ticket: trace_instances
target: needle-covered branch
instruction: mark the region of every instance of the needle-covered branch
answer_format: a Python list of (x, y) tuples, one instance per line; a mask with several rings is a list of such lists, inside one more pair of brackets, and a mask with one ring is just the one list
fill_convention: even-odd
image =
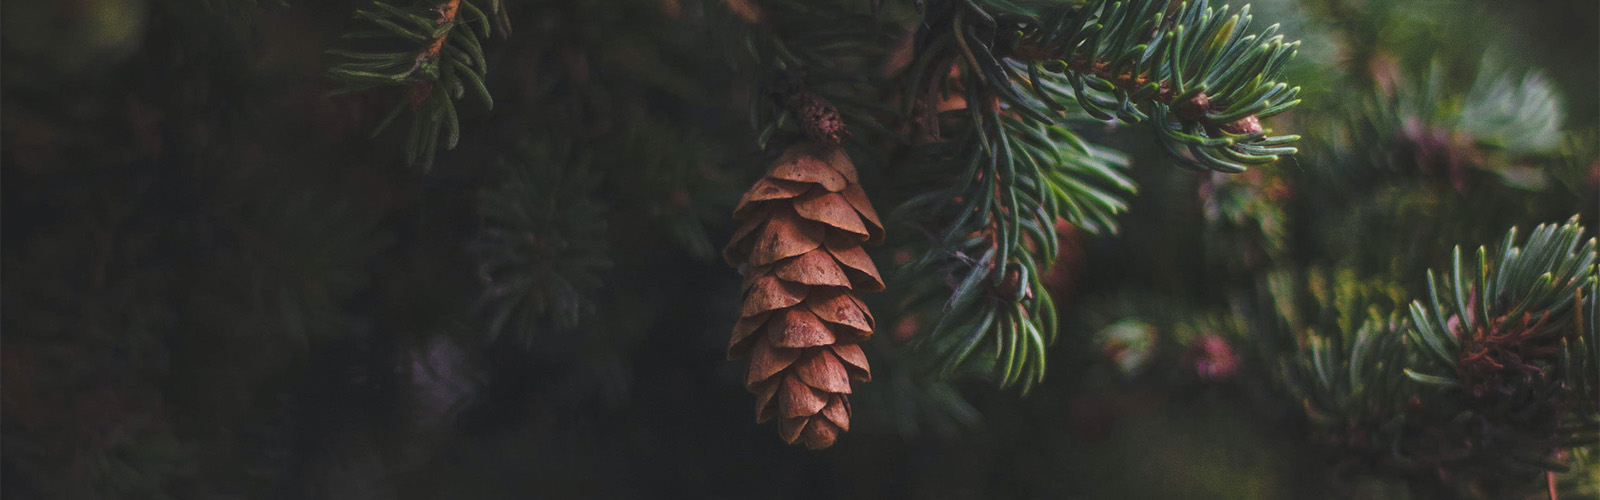
[(952, 285), (930, 333), (920, 338), (944, 374), (952, 374), (977, 352), (988, 353), (981, 369), (1005, 386), (1023, 380), (1024, 387), (1043, 378), (1044, 349), (1056, 335), (1050, 296), (1038, 278), (1050, 269), (1057, 247), (1057, 220), (1091, 232), (1112, 231), (1135, 188), (1122, 171), (1127, 162), (1120, 154), (1088, 145), (1068, 124), (1097, 125), (1111, 119), (1153, 122), (1160, 143), (1178, 164), (1199, 170), (1237, 172), (1294, 153), (1295, 135), (1273, 136), (1260, 121), (1295, 106), (1298, 90), (1276, 80), (1298, 43), (1285, 43), (1276, 26), (1250, 35), (1248, 7), (1231, 16), (1227, 7), (1212, 9), (1206, 1), (1180, 4), (1172, 11), (1162, 1), (1094, 2), (1081, 6), (962, 0), (929, 4), (909, 67), (903, 110), (930, 126), (932, 138), (951, 137), (928, 147), (946, 181), (901, 206), (896, 212), (929, 225), (934, 247), (902, 272), (911, 276), (941, 265)]
[[(1478, 249), (1476, 266), (1465, 267), (1459, 246), (1455, 251), (1451, 272), (1438, 279), (1432, 271), (1428, 272), (1429, 298), (1411, 303), (1410, 314), (1416, 327), (1406, 332), (1433, 366), (1454, 370), (1454, 374), (1407, 371), (1417, 380), (1467, 386), (1476, 393), (1504, 392), (1507, 387), (1489, 387), (1503, 370), (1542, 369), (1537, 358), (1567, 351), (1570, 344), (1589, 342), (1573, 325), (1582, 322), (1582, 303), (1595, 284), (1596, 242), (1592, 236), (1586, 240), (1576, 216), (1563, 225), (1538, 225), (1524, 245), (1517, 247), (1517, 229), (1508, 231), (1493, 259), (1485, 246)], [(1565, 361), (1584, 361), (1581, 354)]]
[[(979, 120), (957, 123), (953, 131), (960, 139), (935, 147), (948, 155), (940, 170), (953, 174), (949, 183), (910, 199), (897, 210), (896, 218), (926, 217), (938, 225), (930, 251), (901, 270), (900, 276), (932, 278), (926, 286), (912, 285), (918, 292), (912, 309), (929, 309), (937, 319), (918, 345), (933, 357), (941, 374), (950, 375), (977, 352), (978, 372), (992, 376), (1004, 387), (1020, 381), (1025, 388), (1043, 380), (1046, 348), (1056, 337), (1055, 306), (1043, 280), (1059, 251), (1058, 220), (1095, 232), (1116, 229), (1115, 215), (1126, 209), (1122, 199), (1133, 192), (1133, 184), (1125, 177), (1126, 159), (1114, 151), (1089, 145), (1064, 126), (1038, 123), (990, 109)], [(956, 283), (949, 288), (937, 282), (941, 279)]]
[(488, 69), (481, 41), (497, 31), (505, 34), (509, 30), (500, 0), (489, 0), (489, 11), (481, 9), (468, 0), (447, 0), (403, 9), (380, 1), (357, 11), (355, 16), (371, 25), (367, 30), (347, 33), (341, 37), (352, 42), (354, 48), (329, 50), (328, 54), (343, 60), (328, 70), (329, 76), (345, 86), (338, 93), (359, 92), (382, 87), (401, 87), (405, 97), (397, 101), (374, 129), (373, 136), (382, 132), (403, 112), (410, 110), (413, 117), (407, 136), (405, 155), (408, 162), (425, 168), (431, 166), (441, 140), (447, 150), (455, 148), (460, 138), (460, 126), (456, 103), (470, 90), (486, 107), (493, 108), (493, 100), (484, 82)]
[(541, 329), (571, 329), (595, 309), (593, 295), (602, 286), (601, 273), (613, 265), (606, 240), (605, 206), (595, 198), (602, 179), (592, 169), (587, 158), (573, 156), (569, 148), (533, 143), (497, 160), (498, 168), (506, 176), (496, 187), (483, 191), (478, 204), (483, 226), (471, 246), (477, 258), (478, 276), (485, 289), (478, 306), (484, 315), (489, 339), (494, 341), (506, 335), (521, 345), (534, 345)]
[(1441, 490), (1466, 489), (1500, 493), (1489, 497), (1508, 497), (1531, 481), (1548, 480), (1547, 471), (1566, 471), (1564, 458), (1593, 444), (1600, 429), (1596, 398), (1600, 396), (1600, 329), (1595, 328), (1596, 243), (1573, 218), (1562, 225), (1541, 225), (1520, 245), (1515, 228), (1508, 232), (1496, 253), (1480, 247), (1475, 265), (1464, 264), (1458, 247), (1449, 274), (1427, 273), (1429, 295), (1404, 309), (1395, 292), (1375, 294), (1353, 287), (1354, 276), (1336, 276), (1337, 289), (1312, 294), (1322, 299), (1313, 315), (1334, 320), (1307, 326), (1288, 326), (1291, 354), (1282, 359), (1285, 388), (1303, 403), (1313, 442), (1375, 473), (1409, 476), (1422, 483), (1450, 477), (1470, 479), (1434, 485)]
[[(1252, 19), (1247, 6), (1230, 15), (1228, 5), (1213, 9), (1206, 0), (1181, 3), (1173, 11), (1165, 1), (1143, 0), (1116, 2), (1101, 0), (1079, 7), (1055, 5), (1029, 9), (1010, 2), (945, 2), (930, 9), (926, 57), (937, 59), (940, 52), (950, 52), (990, 91), (1017, 113), (1041, 121), (1053, 121), (1063, 109), (1062, 100), (1072, 99), (1093, 117), (1128, 122), (1152, 121), (1164, 148), (1177, 163), (1191, 168), (1235, 172), (1295, 153), (1295, 135), (1272, 135), (1261, 121), (1296, 106), (1299, 88), (1277, 81), (1287, 61), (1295, 55), (1298, 42), (1285, 42), (1276, 24), (1256, 33), (1247, 32)], [(1053, 73), (1064, 76), (1068, 89), (1055, 89), (1041, 81)]]

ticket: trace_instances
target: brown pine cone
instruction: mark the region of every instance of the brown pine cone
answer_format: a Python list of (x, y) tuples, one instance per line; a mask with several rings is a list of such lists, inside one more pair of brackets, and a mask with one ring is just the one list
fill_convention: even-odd
[(778, 418), (780, 438), (791, 444), (798, 440), (811, 450), (831, 446), (840, 431), (849, 430), (851, 380), (870, 381), (870, 368), (858, 343), (867, 339), (874, 331), (874, 319), (854, 292), (883, 290), (884, 286), (877, 269), (860, 244), (881, 241), (884, 228), (859, 185), (854, 165), (840, 148), (803, 144), (786, 149), (763, 178), (747, 191), (734, 211), (735, 218), (745, 221), (724, 251), (725, 260), (745, 273), (743, 306), (730, 339), (728, 359), (750, 358), (744, 385), (757, 396), (757, 422)]

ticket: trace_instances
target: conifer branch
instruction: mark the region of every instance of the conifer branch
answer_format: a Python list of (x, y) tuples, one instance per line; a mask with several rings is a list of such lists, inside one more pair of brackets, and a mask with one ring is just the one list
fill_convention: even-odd
[(1191, 169), (1236, 172), (1294, 153), (1294, 135), (1271, 136), (1260, 121), (1295, 106), (1298, 90), (1275, 80), (1298, 44), (1284, 42), (1275, 25), (1258, 34), (1245, 34), (1251, 19), (1247, 8), (1230, 17), (1227, 6), (1213, 10), (1205, 0), (1181, 4), (1169, 18), (1161, 1), (1093, 2), (1085, 6), (1026, 6), (1010, 2), (962, 0), (930, 4), (911, 68), (905, 109), (924, 116), (953, 90), (959, 93), (965, 112), (923, 121), (956, 130), (955, 139), (930, 148), (954, 181), (950, 188), (934, 188), (902, 205), (898, 214), (931, 214), (935, 247), (903, 271), (907, 275), (927, 272), (935, 262), (949, 272), (952, 292), (937, 314), (940, 319), (920, 342), (937, 359), (940, 374), (951, 375), (975, 353), (983, 353), (982, 369), (1004, 386), (1023, 381), (1024, 390), (1044, 377), (1044, 350), (1056, 334), (1054, 306), (1039, 277), (1049, 269), (1058, 246), (1054, 227), (1058, 219), (1092, 232), (1115, 231), (1115, 216), (1136, 188), (1120, 171), (1127, 163), (1120, 155), (1090, 146), (1066, 125), (1119, 118), (1125, 122), (1152, 121), (1170, 158)]
[(1502, 182), (1513, 186), (1530, 182), (1511, 174), (1506, 165), (1522, 160), (1560, 154), (1563, 137), (1564, 107), (1561, 97), (1542, 73), (1535, 71), (1519, 74), (1486, 61), (1475, 69), (1477, 77), (1468, 89), (1449, 89), (1445, 65), (1435, 61), (1421, 78), (1412, 80), (1397, 76), (1385, 78), (1376, 93), (1358, 99), (1344, 111), (1348, 118), (1336, 128), (1319, 132), (1330, 146), (1331, 161), (1339, 162), (1345, 168), (1314, 171), (1318, 184), (1353, 186), (1395, 176), (1415, 176), (1445, 180), (1460, 190), (1465, 188), (1469, 172), (1485, 172), (1499, 176)]
[(593, 295), (602, 285), (601, 272), (612, 267), (608, 252), (604, 207), (595, 197), (601, 178), (591, 171), (586, 158), (576, 157), (567, 149), (534, 143), (498, 160), (498, 167), (506, 176), (505, 180), (482, 194), (478, 208), (484, 224), (472, 247), (478, 258), (478, 273), (485, 289), (478, 306), (486, 316), (490, 341), (506, 336), (523, 345), (533, 345), (540, 328), (571, 329), (595, 309)]
[[(373, 137), (382, 132), (403, 112), (410, 109), (412, 117), (405, 148), (406, 162), (426, 168), (431, 166), (441, 140), (447, 150), (453, 149), (460, 140), (460, 122), (455, 102), (461, 100), (469, 89), (488, 108), (493, 108), (493, 100), (484, 81), (488, 70), (481, 41), (497, 31), (507, 32), (502, 5), (498, 0), (490, 0), (490, 12), (486, 13), (468, 0), (445, 0), (430, 7), (420, 6), (404, 9), (376, 1), (368, 8), (358, 10), (355, 16), (374, 25), (370, 30), (347, 33), (342, 37), (348, 40), (377, 40), (361, 49), (331, 49), (327, 53), (345, 60), (329, 69), (328, 75), (345, 86), (335, 93), (353, 93), (381, 87), (399, 87), (405, 92), (374, 129)], [(396, 45), (410, 47), (394, 51)], [(490, 13), (500, 17), (491, 21)]]
[[(1213, 10), (1205, 0), (1182, 4), (1165, 23), (1161, 11), (1167, 2), (1102, 3), (1063, 19), (1067, 23), (1027, 42), (1040, 44), (1043, 53), (1070, 54), (1053, 60), (1064, 61), (1078, 99), (1090, 113), (1105, 119), (1113, 115), (1131, 123), (1149, 118), (1156, 124), (1162, 144), (1179, 165), (1229, 172), (1273, 161), (1296, 151), (1287, 145), (1299, 136), (1270, 136), (1259, 120), (1281, 113), (1297, 104), (1298, 89), (1276, 81), (1285, 63), (1294, 55), (1299, 42), (1285, 43), (1275, 24), (1256, 34), (1247, 34), (1251, 18), (1248, 5), (1230, 17), (1226, 6)], [(1077, 30), (1091, 22), (1096, 30)], [(1059, 62), (1046, 69), (1060, 70)]]
[(1565, 337), (1581, 343), (1584, 334), (1573, 326), (1581, 321), (1583, 294), (1595, 284), (1596, 242), (1592, 237), (1585, 241), (1576, 216), (1563, 225), (1542, 225), (1536, 228), (1524, 246), (1517, 246), (1517, 229), (1508, 231), (1494, 260), (1484, 246), (1478, 249), (1476, 267), (1464, 267), (1459, 246), (1454, 252), (1452, 270), (1441, 284), (1432, 271), (1428, 271), (1429, 302), (1413, 301), (1409, 311), (1416, 327), (1406, 333), (1432, 364), (1455, 372), (1424, 375), (1433, 379), (1450, 379), (1480, 395), (1506, 391), (1511, 387), (1485, 387), (1504, 370), (1538, 369), (1536, 355), (1555, 353)]
[[(1350, 444), (1352, 436), (1339, 435), (1346, 430), (1331, 424), (1358, 422), (1380, 427), (1399, 415), (1394, 411), (1402, 407), (1417, 390), (1403, 376), (1405, 353), (1402, 339), (1409, 322), (1404, 313), (1403, 293), (1393, 286), (1378, 280), (1358, 280), (1348, 269), (1326, 274), (1313, 270), (1309, 293), (1314, 298), (1309, 325), (1282, 325), (1303, 334), (1299, 357), (1281, 365), (1286, 386), (1298, 398), (1311, 421), (1329, 425), (1333, 433), (1314, 436), (1314, 440)], [(1368, 452), (1381, 448), (1381, 442), (1358, 443), (1372, 448)]]
[[(950, 33), (926, 39), (924, 57), (937, 59), (940, 52), (952, 52), (979, 81), (1018, 114), (1049, 123), (1054, 120), (1050, 113), (1062, 111), (1061, 100), (1074, 99), (1084, 111), (1099, 119), (1118, 118), (1125, 122), (1154, 121), (1163, 146), (1181, 166), (1236, 173), (1250, 165), (1266, 164), (1297, 151), (1290, 145), (1298, 135), (1271, 136), (1260, 121), (1298, 105), (1298, 88), (1276, 81), (1288, 60), (1294, 56), (1299, 42), (1285, 42), (1276, 24), (1256, 34), (1246, 34), (1252, 17), (1247, 6), (1230, 17), (1227, 5), (1214, 10), (1206, 0), (1183, 3), (1169, 15), (1165, 13), (1167, 2), (1150, 0), (1119, 2), (1099, 0), (1082, 7), (1058, 6), (1030, 9), (1007, 2), (948, 2), (930, 9), (929, 34)], [(1063, 75), (1070, 89), (1053, 90), (1041, 82), (1047, 74)]]
[(1437, 484), (1441, 489), (1474, 488), (1510, 496), (1530, 480), (1567, 469), (1560, 458), (1577, 448), (1590, 446), (1600, 429), (1600, 413), (1594, 400), (1600, 396), (1600, 354), (1594, 347), (1600, 335), (1590, 320), (1596, 309), (1596, 244), (1574, 218), (1562, 225), (1539, 225), (1527, 241), (1519, 246), (1516, 229), (1509, 231), (1495, 254), (1480, 247), (1476, 265), (1466, 267), (1457, 248), (1450, 271), (1442, 280), (1428, 272), (1429, 295), (1403, 311), (1398, 292), (1373, 294), (1350, 275), (1336, 277), (1337, 289), (1312, 293), (1323, 299), (1314, 315), (1325, 319), (1313, 326), (1289, 326), (1293, 353), (1282, 362), (1286, 388), (1301, 401), (1312, 425), (1312, 440), (1374, 473), (1405, 476), (1424, 483), (1450, 477), (1469, 478), (1469, 485)]

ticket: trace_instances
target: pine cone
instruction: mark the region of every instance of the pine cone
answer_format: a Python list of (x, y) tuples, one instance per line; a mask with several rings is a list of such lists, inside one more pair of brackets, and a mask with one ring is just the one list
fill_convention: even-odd
[(763, 178), (747, 191), (734, 211), (735, 218), (745, 221), (724, 251), (725, 260), (745, 273), (743, 306), (733, 330), (728, 350), (729, 359), (750, 358), (745, 382), (747, 389), (757, 395), (757, 422), (778, 418), (780, 438), (791, 444), (799, 440), (810, 450), (831, 446), (840, 431), (848, 430), (851, 411), (847, 396), (851, 391), (850, 380), (870, 381), (870, 368), (858, 343), (868, 338), (874, 330), (874, 319), (854, 291), (881, 291), (884, 286), (877, 269), (861, 246), (864, 241), (881, 242), (883, 226), (859, 185), (853, 164), (841, 148), (802, 144), (787, 149)]

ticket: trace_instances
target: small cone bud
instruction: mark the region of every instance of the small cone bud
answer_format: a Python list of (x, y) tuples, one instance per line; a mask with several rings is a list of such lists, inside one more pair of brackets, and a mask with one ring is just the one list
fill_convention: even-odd
[(825, 146), (836, 147), (849, 135), (836, 109), (824, 99), (810, 92), (803, 91), (795, 94), (790, 98), (789, 106), (794, 112), (800, 123), (802, 132), (814, 142)]
[(885, 287), (876, 266), (861, 246), (863, 242), (882, 240), (884, 226), (859, 185), (858, 174), (847, 155), (833, 143), (820, 142), (789, 147), (741, 199), (733, 215), (745, 221), (723, 252), (726, 262), (747, 274), (741, 287), (745, 299), (728, 344), (729, 359), (750, 359), (744, 384), (756, 397), (757, 422), (777, 419), (780, 439), (816, 450), (833, 445), (841, 432), (849, 430), (851, 381), (870, 381), (870, 367), (859, 344), (873, 333), (874, 321), (865, 304), (854, 295), (859, 291), (880, 291)]

